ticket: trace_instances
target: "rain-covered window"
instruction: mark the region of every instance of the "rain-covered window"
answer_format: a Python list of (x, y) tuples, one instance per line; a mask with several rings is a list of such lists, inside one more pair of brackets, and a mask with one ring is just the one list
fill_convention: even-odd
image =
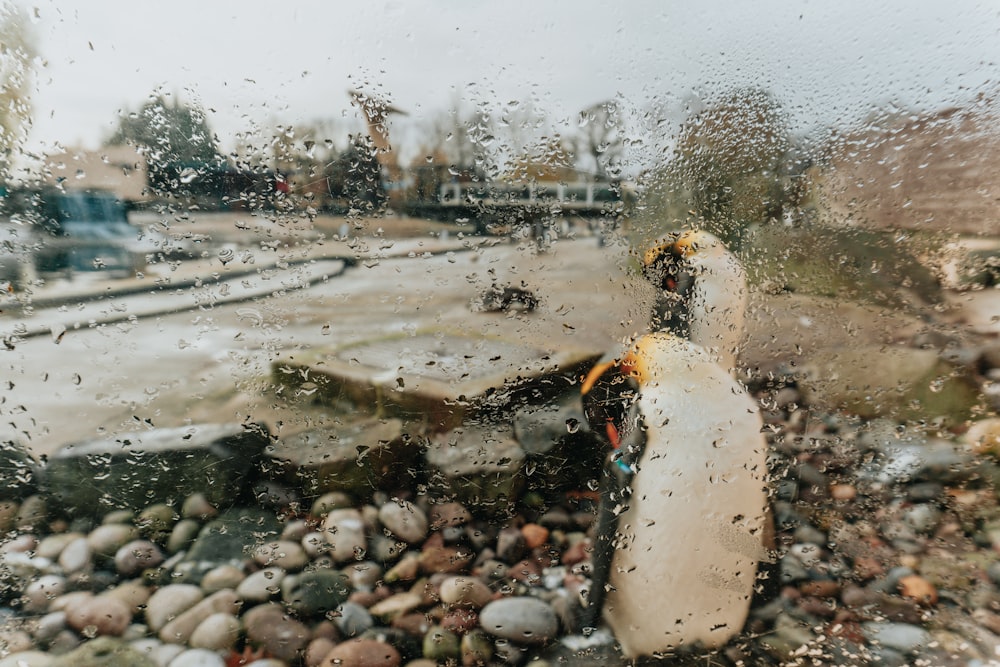
[(1000, 13), (989, 3), (681, 3), (189, 2), (153, 4), (3, 0), (0, 11), (0, 666), (325, 667), (336, 665), (622, 665), (649, 659), (700, 665), (1000, 665), (1000, 125)]

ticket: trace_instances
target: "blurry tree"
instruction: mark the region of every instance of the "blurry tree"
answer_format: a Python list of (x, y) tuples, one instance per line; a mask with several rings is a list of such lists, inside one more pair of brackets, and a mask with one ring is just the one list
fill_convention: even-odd
[(31, 125), (30, 91), (36, 53), (33, 35), (30, 30), (30, 24), (24, 10), (10, 2), (5, 2), (0, 5), (0, 78), (0, 149), (0, 184), (5, 183), (10, 176), (10, 169), (16, 152), (26, 137)]
[(421, 160), (426, 163), (447, 166), (453, 174), (465, 174), (471, 177), (479, 171), (484, 163), (486, 149), (492, 141), (491, 123), (489, 118), (483, 110), (463, 111), (456, 102), (449, 110), (433, 115), (420, 129), (422, 137), (419, 164)]
[(579, 132), (574, 141), (575, 151), (579, 160), (588, 160), (580, 165), (583, 169), (592, 171), (597, 181), (609, 181), (620, 176), (621, 159), (623, 152), (623, 130), (618, 105), (613, 101), (606, 101), (587, 108), (580, 112), (578, 118)]
[(149, 185), (155, 191), (167, 196), (202, 197), (218, 203), (233, 189), (227, 182), (228, 163), (218, 150), (218, 141), (209, 128), (204, 112), (196, 106), (182, 105), (176, 96), (171, 104), (163, 96), (154, 94), (138, 111), (125, 113), (119, 120), (119, 126), (106, 142), (107, 145), (129, 145), (137, 147), (146, 158)]
[(224, 159), (219, 153), (217, 139), (209, 128), (205, 114), (200, 108), (183, 104), (175, 97), (172, 104), (167, 102), (162, 95), (154, 95), (136, 112), (130, 112), (122, 115), (117, 129), (105, 143), (109, 145), (134, 145), (143, 149), (151, 165), (164, 165), (174, 163), (216, 165), (223, 163)]
[(543, 137), (537, 144), (525, 147), (524, 152), (514, 158), (511, 162), (506, 176), (509, 180), (519, 182), (546, 181), (576, 181), (575, 156), (572, 142), (556, 137)]
[(381, 180), (382, 169), (377, 157), (377, 151), (370, 137), (366, 134), (351, 136), (347, 147), (325, 169), (329, 195), (336, 201), (335, 207), (345, 206), (368, 213), (374, 210), (386, 200), (386, 194)]
[(736, 247), (748, 226), (780, 218), (786, 201), (787, 159), (792, 143), (785, 113), (769, 92), (752, 87), (730, 92), (707, 104), (703, 110), (690, 117), (683, 125), (671, 160), (650, 182), (657, 201), (654, 207), (661, 218), (665, 217), (679, 224), (691, 215), (703, 226)]

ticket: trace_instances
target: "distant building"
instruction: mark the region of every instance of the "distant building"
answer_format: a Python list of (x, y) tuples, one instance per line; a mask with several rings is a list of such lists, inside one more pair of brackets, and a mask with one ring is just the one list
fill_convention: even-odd
[(825, 206), (832, 213), (830, 222), (875, 229), (905, 229), (948, 232), (973, 235), (1000, 235), (1000, 188), (996, 176), (1000, 168), (1000, 136), (995, 115), (989, 111), (948, 109), (933, 114), (913, 115), (872, 123), (867, 127), (837, 138), (824, 165), (813, 174)]
[(70, 149), (47, 156), (44, 172), (45, 185), (60, 186), (67, 190), (86, 190), (97, 189), (110, 191), (125, 202), (142, 202), (150, 199), (146, 159), (135, 147), (124, 145), (107, 147), (94, 151)]

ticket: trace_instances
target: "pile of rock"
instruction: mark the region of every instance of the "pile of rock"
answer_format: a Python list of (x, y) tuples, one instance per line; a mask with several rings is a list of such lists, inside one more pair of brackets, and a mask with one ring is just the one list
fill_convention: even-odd
[[(2, 448), (7, 499), (0, 503), (0, 626), (1, 665), (283, 666), (479, 664), (624, 664), (606, 633), (576, 636), (576, 620), (588, 579), (593, 506), (583, 471), (597, 468), (563, 448), (581, 443), (581, 428), (571, 404), (518, 414), (509, 434), (498, 428), (471, 426), (432, 438), (403, 438), (401, 424), (383, 421), (378, 443), (403, 442), (414, 450), (391, 458), (344, 436), (335, 451), (367, 473), (355, 476), (354, 494), (327, 490), (347, 475), (322, 456), (290, 466), (275, 439), (255, 428), (189, 429), (175, 432), (177, 447), (119, 456), (76, 445), (41, 469), (15, 447)], [(720, 664), (781, 664), (984, 665), (1000, 657), (1000, 509), (996, 497), (1000, 424), (984, 419), (959, 442), (924, 435), (883, 420), (865, 420), (807, 410), (793, 386), (760, 390), (770, 439), (775, 532), (774, 559), (761, 570), (760, 591), (742, 636), (711, 658)], [(128, 474), (126, 491), (176, 462), (196, 461), (171, 489), (158, 479), (148, 487), (167, 494), (135, 509), (115, 508), (122, 495), (111, 483)], [(102, 491), (84, 508), (68, 488), (50, 487), (51, 467), (73, 468)], [(213, 477), (217, 487), (191, 491), (204, 465), (228, 466), (236, 451), (245, 459)], [(375, 475), (379, 466), (405, 468), (394, 475)]]

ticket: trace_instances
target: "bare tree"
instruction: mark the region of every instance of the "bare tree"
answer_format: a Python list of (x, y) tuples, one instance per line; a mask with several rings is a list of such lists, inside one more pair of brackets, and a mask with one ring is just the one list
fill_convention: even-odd
[(617, 102), (608, 100), (591, 106), (581, 111), (578, 116), (579, 132), (574, 141), (577, 156), (579, 160), (587, 160), (580, 165), (583, 170), (591, 170), (598, 181), (608, 181), (620, 176), (621, 162), (623, 151), (623, 130), (620, 110)]

